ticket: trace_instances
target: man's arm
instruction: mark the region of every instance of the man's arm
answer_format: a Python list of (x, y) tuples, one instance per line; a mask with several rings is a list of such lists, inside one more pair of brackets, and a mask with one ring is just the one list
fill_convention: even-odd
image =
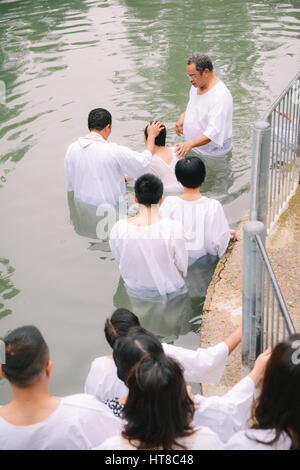
[(185, 112), (183, 112), (179, 117), (175, 127), (177, 135), (180, 136), (183, 134), (183, 127), (185, 115)]
[(200, 136), (185, 142), (175, 144), (176, 149), (176, 153), (178, 157), (184, 157), (193, 149), (191, 148), (197, 147), (208, 144), (208, 143), (212, 141), (206, 135), (202, 134)]
[(240, 343), (242, 339), (242, 326), (240, 325), (235, 331), (224, 340), (224, 343), (227, 345), (228, 349), (228, 354), (232, 354), (231, 353)]

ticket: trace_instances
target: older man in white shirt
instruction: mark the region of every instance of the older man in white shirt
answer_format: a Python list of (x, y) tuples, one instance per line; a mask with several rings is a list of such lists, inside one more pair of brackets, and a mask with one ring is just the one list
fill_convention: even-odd
[(154, 142), (161, 129), (161, 123), (153, 122), (148, 128), (149, 137), (143, 152), (136, 152), (124, 146), (108, 142), (108, 138), (111, 132), (112, 118), (110, 112), (102, 108), (96, 108), (89, 113), (88, 120), (89, 135), (80, 138), (68, 147), (64, 163), (67, 191), (74, 191), (74, 197), (88, 204), (95, 206), (102, 204), (108, 204), (117, 209), (120, 201), (126, 190), (124, 177), (124, 173), (135, 178), (144, 173), (151, 161), (154, 148)]
[(232, 122), (233, 102), (231, 94), (229, 90), (223, 82), (214, 74), (212, 60), (205, 54), (195, 53), (188, 59), (187, 66), (187, 72), (191, 85), (189, 101), (185, 112), (180, 115), (176, 125), (176, 133), (184, 136), (185, 142), (176, 144), (177, 156), (181, 157), (185, 157), (189, 151), (193, 150), (200, 155), (217, 156), (224, 156), (232, 149)]

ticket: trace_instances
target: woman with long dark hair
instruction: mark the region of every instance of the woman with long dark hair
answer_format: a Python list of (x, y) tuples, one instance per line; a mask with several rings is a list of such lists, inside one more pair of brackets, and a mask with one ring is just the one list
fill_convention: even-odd
[(253, 411), (253, 424), (252, 428), (236, 433), (228, 442), (224, 448), (227, 449), (279, 450), (290, 449), (300, 449), (300, 338), (300, 334), (295, 334), (288, 339), (276, 345), (272, 353), (269, 361), (267, 365), (260, 395), (256, 402)]

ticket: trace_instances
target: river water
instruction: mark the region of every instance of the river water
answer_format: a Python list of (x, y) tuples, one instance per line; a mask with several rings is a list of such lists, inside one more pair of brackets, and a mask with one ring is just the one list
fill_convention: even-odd
[[(248, 209), (252, 125), (299, 69), (300, 36), (299, 32), (300, 14), (299, 2), (223, 0), (151, 0), (99, 0), (0, 0), (0, 140), (0, 337), (13, 328), (26, 324), (34, 324), (40, 328), (49, 344), (54, 365), (51, 391), (58, 395), (80, 392), (91, 361), (95, 356), (110, 353), (103, 334), (103, 322), (116, 306), (127, 306), (140, 315), (144, 325), (160, 337), (195, 349), (199, 342), (198, 332), (206, 285), (192, 283), (202, 276), (193, 275), (190, 296), (183, 296), (167, 305), (131, 302), (126, 298), (116, 262), (91, 236), (86, 219), (79, 218), (66, 194), (63, 171), (64, 154), (69, 143), (86, 133), (87, 114), (93, 107), (104, 107), (111, 111), (113, 118), (111, 140), (138, 150), (143, 148), (143, 129), (148, 120), (161, 119), (168, 127), (168, 145), (178, 141), (174, 128), (178, 115), (185, 109), (190, 85), (186, 76), (186, 61), (191, 52), (198, 50), (209, 53), (213, 60), (215, 72), (228, 86), (234, 98), (234, 147), (232, 153), (222, 161), (214, 162), (207, 161), (208, 173), (202, 192), (221, 201), (231, 226), (235, 228)], [(6, 381), (0, 381), (0, 404), (5, 403), (11, 395)]]

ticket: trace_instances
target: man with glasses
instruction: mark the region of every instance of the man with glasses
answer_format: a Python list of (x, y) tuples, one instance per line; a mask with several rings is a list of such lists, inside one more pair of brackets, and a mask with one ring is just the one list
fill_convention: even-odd
[(230, 92), (224, 83), (214, 74), (212, 62), (209, 56), (196, 52), (188, 59), (187, 66), (187, 75), (192, 86), (190, 92), (189, 100), (186, 111), (180, 115), (176, 125), (176, 132), (179, 136), (183, 134), (185, 141), (176, 145), (177, 156), (184, 157), (193, 149), (198, 155), (224, 156), (232, 149), (232, 122), (233, 100)]

